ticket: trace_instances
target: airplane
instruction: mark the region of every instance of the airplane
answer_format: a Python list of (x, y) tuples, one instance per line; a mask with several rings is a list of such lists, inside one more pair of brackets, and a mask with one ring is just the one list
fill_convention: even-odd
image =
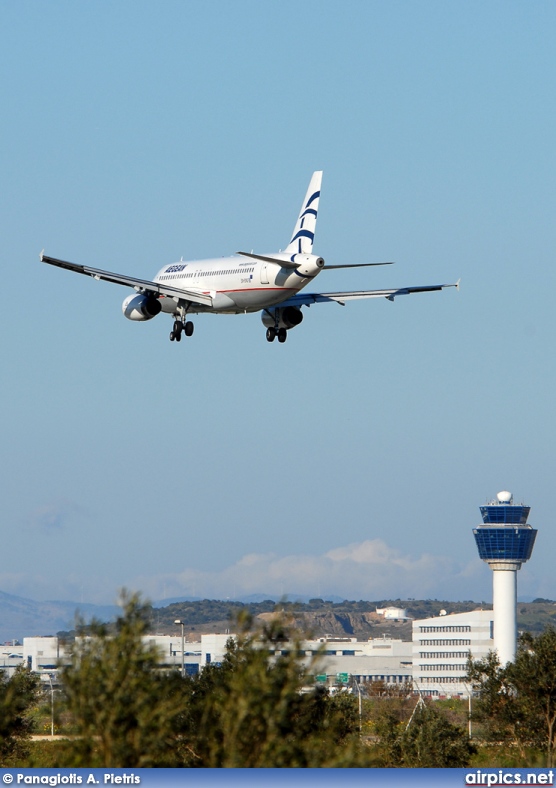
[(179, 342), (183, 335), (190, 337), (195, 329), (189, 315), (203, 313), (236, 314), (260, 311), (268, 342), (285, 342), (289, 331), (301, 323), (304, 316), (300, 308), (319, 303), (334, 303), (344, 306), (347, 301), (383, 297), (393, 302), (398, 296), (455, 287), (459, 290), (459, 283), (405, 287), (377, 290), (362, 290), (338, 292), (302, 292), (322, 271), (393, 264), (389, 262), (342, 264), (326, 264), (323, 258), (312, 253), (321, 189), (322, 171), (315, 171), (312, 177), (289, 243), (282, 252), (266, 254), (240, 252), (228, 257), (179, 262), (164, 266), (151, 281), (111, 272), (54, 258), (41, 253), (39, 261), (101, 280), (131, 287), (137, 292), (126, 297), (122, 305), (123, 316), (133, 321), (147, 321), (162, 313), (170, 314), (175, 319), (169, 340)]

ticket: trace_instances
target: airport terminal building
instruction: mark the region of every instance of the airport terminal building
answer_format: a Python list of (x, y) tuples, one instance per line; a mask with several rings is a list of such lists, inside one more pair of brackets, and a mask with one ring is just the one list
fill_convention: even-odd
[[(418, 691), (425, 695), (436, 697), (470, 694), (465, 680), (468, 654), (476, 659), (485, 657), (493, 647), (493, 613), (489, 610), (477, 610), (472, 612), (446, 615), (414, 621), (412, 642), (385, 637), (360, 640), (354, 637), (326, 636), (293, 644), (286, 641), (277, 644), (270, 656), (275, 658), (288, 653), (295, 648), (306, 665), (331, 687), (337, 683), (365, 685), (379, 682), (387, 687)], [(210, 664), (220, 664), (224, 658), (227, 641), (235, 635), (225, 634), (205, 634), (197, 641), (184, 641), (183, 655), (181, 635), (146, 635), (143, 641), (158, 648), (160, 668), (164, 670), (182, 670), (188, 675), (194, 675)], [(25, 665), (42, 676), (47, 683), (55, 677), (57, 668), (67, 660), (64, 647), (57, 637), (29, 637), (20, 645), (7, 645), (0, 647), (0, 668), (11, 674), (18, 665)]]

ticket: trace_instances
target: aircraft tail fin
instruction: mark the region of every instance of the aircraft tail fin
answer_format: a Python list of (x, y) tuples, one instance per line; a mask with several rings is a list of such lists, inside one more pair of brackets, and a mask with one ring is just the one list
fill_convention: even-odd
[(313, 174), (294, 229), (291, 240), (284, 251), (288, 253), (293, 253), (312, 254), (313, 243), (314, 239), (316, 225), (322, 178), (322, 171), (316, 171)]

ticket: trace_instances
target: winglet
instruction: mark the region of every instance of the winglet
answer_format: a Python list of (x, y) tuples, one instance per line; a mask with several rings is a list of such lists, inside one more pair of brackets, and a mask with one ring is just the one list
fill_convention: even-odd
[(45, 249), (43, 248), (40, 254), (39, 259), (42, 263), (43, 261), (43, 260)]
[(460, 280), (459, 278), (455, 284), (456, 289), (459, 293), (460, 287), (461, 277)]

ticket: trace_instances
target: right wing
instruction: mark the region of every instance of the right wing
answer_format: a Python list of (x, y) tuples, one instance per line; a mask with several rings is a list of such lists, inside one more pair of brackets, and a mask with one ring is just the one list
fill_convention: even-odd
[(438, 291), (450, 287), (455, 287), (459, 290), (459, 279), (458, 282), (453, 284), (447, 284), (407, 287), (391, 289), (360, 291), (352, 291), (325, 293), (300, 293), (289, 298), (285, 301), (279, 304), (280, 307), (310, 305), (316, 303), (335, 302), (344, 306), (346, 301), (372, 298), (385, 297), (392, 302), (398, 296), (421, 292)]
[(187, 301), (208, 306), (212, 306), (212, 297), (208, 294), (190, 290), (180, 289), (148, 280), (144, 280), (134, 277), (114, 273), (49, 257), (42, 252), (40, 256), (41, 261), (55, 266), (93, 277), (97, 280), (102, 280), (134, 288), (139, 292), (165, 296), (177, 300)]

